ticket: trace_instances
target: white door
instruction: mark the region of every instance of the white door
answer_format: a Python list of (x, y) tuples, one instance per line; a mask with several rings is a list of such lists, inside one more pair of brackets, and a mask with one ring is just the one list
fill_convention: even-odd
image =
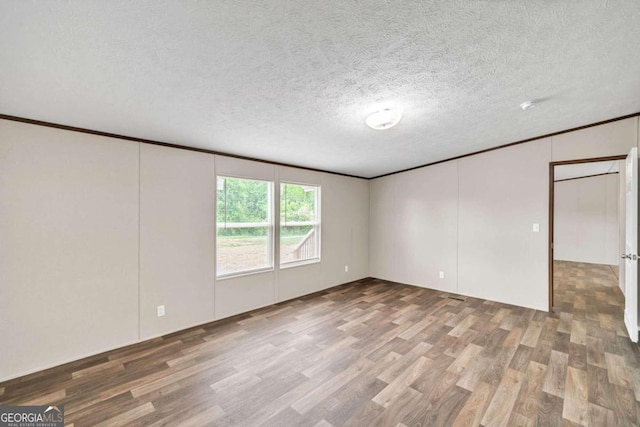
[(626, 178), (625, 182), (626, 200), (626, 221), (625, 254), (621, 257), (625, 260), (623, 266), (625, 270), (625, 300), (624, 319), (626, 327), (630, 337), (633, 342), (638, 342), (638, 152), (637, 148), (632, 148), (626, 160)]

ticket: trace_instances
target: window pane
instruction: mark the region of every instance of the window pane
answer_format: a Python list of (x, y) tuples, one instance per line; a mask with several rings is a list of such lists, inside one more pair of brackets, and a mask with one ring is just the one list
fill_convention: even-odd
[(264, 227), (256, 227), (254, 228), (234, 228), (230, 229), (218, 228), (217, 233), (217, 273), (219, 276), (246, 271), (272, 267), (270, 245), (271, 247), (268, 228)]
[(281, 197), (280, 202), (281, 210), (280, 214), (281, 218), (281, 224), (284, 225), (289, 222), (315, 222), (316, 218), (315, 210), (317, 187), (292, 184), (281, 184)]
[(272, 234), (273, 227), (271, 211), (271, 183), (263, 181), (250, 180), (234, 178), (218, 177), (217, 188), (217, 210), (216, 214), (217, 230), (217, 275), (221, 276), (253, 270), (269, 268), (273, 267)]
[(281, 248), (280, 257), (281, 263), (293, 262), (308, 259), (318, 258), (317, 250), (318, 246), (317, 238), (318, 234), (315, 226), (293, 226), (289, 227), (285, 226), (281, 227), (280, 248)]
[(318, 207), (319, 187), (295, 184), (283, 184), (281, 186), (280, 209), (280, 264), (318, 258), (319, 256), (319, 216)]
[(217, 223), (264, 223), (269, 222), (269, 182), (235, 178), (219, 177), (217, 189)]

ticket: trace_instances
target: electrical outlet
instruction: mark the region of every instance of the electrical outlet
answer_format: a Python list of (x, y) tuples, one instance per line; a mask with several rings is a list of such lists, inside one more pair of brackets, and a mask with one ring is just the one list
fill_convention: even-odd
[(533, 224), (532, 231), (534, 232), (538, 232), (540, 231), (540, 227), (539, 224)]
[(444, 272), (442, 271), (439, 272), (439, 277), (440, 279), (444, 279)]
[(344, 268), (346, 273), (347, 272), (349, 271), (349, 266), (347, 265), (346, 264)]
[(161, 317), (165, 316), (165, 307), (164, 305), (160, 305), (158, 306), (157, 307), (157, 317)]

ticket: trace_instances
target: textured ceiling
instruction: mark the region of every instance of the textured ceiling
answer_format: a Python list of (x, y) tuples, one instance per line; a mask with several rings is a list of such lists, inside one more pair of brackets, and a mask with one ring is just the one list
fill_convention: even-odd
[(600, 162), (593, 162), (574, 164), (560, 165), (554, 166), (554, 181), (560, 181), (564, 180), (590, 176), (611, 173), (615, 173), (619, 172), (619, 165), (621, 161), (604, 161)]
[[(104, 0), (50, 1), (1, 0), (0, 5), (0, 113), (356, 175), (370, 177), (516, 141), (640, 111), (640, 0), (601, 1), (471, 0), (423, 1), (274, 0), (159, 1)], [(372, 131), (363, 124), (366, 115), (380, 106), (394, 106), (405, 110), (399, 126), (385, 131)], [(543, 100), (536, 109), (523, 112), (517, 106), (530, 98)]]

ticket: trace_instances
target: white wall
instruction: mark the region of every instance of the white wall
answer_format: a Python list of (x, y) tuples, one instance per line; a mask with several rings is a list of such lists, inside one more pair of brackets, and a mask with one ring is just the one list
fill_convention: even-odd
[[(536, 283), (546, 280), (548, 185), (548, 164), (550, 160), (550, 140), (547, 139), (439, 164), (374, 180), (371, 187), (371, 276), (539, 309), (547, 309), (547, 289), (536, 288)], [(533, 223), (539, 224), (541, 232), (532, 233)], [(439, 271), (444, 272), (444, 279), (439, 278)]]
[(554, 259), (568, 261), (601, 264), (618, 265), (618, 241), (619, 237), (618, 214), (619, 193), (618, 188), (618, 174), (605, 175), (555, 182), (554, 190)]
[(638, 144), (638, 116), (618, 121), (599, 126), (590, 127), (582, 130), (566, 133), (552, 137), (552, 158), (554, 162), (560, 161), (622, 155), (627, 155), (630, 149)]
[(579, 257), (579, 224), (576, 219), (579, 217), (579, 192), (577, 180), (571, 181), (558, 182), (554, 184), (554, 250), (553, 254), (555, 260), (566, 260), (577, 261)]
[[(369, 276), (369, 181), (322, 173), (322, 217), (323, 221), (322, 234), (321, 288), (326, 288)], [(349, 272), (344, 271), (345, 264), (349, 266)], [(282, 294), (280, 300), (285, 299)]]
[[(145, 144), (140, 145), (140, 339), (146, 339), (211, 321), (214, 317), (214, 248), (215, 224), (213, 220), (216, 192), (214, 165), (211, 157), (196, 152)], [(158, 305), (165, 305), (166, 316), (158, 318), (156, 310)]]
[(618, 218), (618, 204), (620, 195), (619, 182), (618, 177), (614, 175), (606, 179), (606, 190), (607, 196), (606, 205), (605, 244), (605, 258), (606, 264), (617, 266), (620, 260), (619, 247), (619, 242), (620, 232)]
[[(371, 264), (370, 268), (372, 276), (414, 285), (453, 292), (457, 292), (457, 261), (458, 175), (458, 162), (453, 161), (372, 181), (371, 191), (372, 197), (371, 229), (372, 249)], [(439, 272), (444, 273), (444, 278), (440, 278)]]
[(0, 120), (0, 344), (0, 381), (138, 341), (138, 144), (100, 137)]
[(395, 280), (397, 269), (394, 264), (395, 257), (395, 241), (399, 232), (395, 218), (396, 205), (395, 200), (395, 181), (397, 174), (370, 181), (370, 247), (369, 251), (370, 259), (370, 276), (387, 280)]
[[(171, 148), (143, 144), (8, 121), (0, 119), (0, 326), (0, 342), (12, 344), (0, 352), (0, 381), (253, 309), (369, 276), (369, 182), (365, 180)], [(268, 272), (219, 280), (215, 280), (215, 174), (275, 180), (279, 179), (322, 185), (322, 250), (320, 263)], [(166, 306), (166, 315), (158, 319), (155, 306)]]
[[(406, 282), (436, 289), (453, 289), (459, 293), (548, 311), (548, 246), (549, 162), (554, 161), (622, 155), (638, 144), (638, 117), (627, 119), (468, 157), (377, 179), (371, 181), (370, 268), (372, 276), (400, 282)], [(433, 273), (457, 265), (457, 281), (446, 282), (452, 275), (445, 273), (445, 280), (434, 278)], [(429, 239), (429, 230), (436, 230), (442, 234), (437, 239)], [(452, 187), (453, 170), (457, 170), (457, 188)], [(532, 233), (533, 223), (540, 224), (540, 233)], [(441, 178), (431, 182), (428, 177), (443, 174)], [(441, 218), (432, 214), (438, 212), (449, 212)], [(429, 218), (428, 225), (420, 223), (419, 218)], [(451, 226), (456, 207), (455, 231)], [(432, 254), (443, 254), (440, 259)]]
[[(548, 304), (548, 289), (537, 285), (547, 283), (548, 245), (548, 167), (550, 160), (550, 139), (545, 139), (461, 159), (459, 165), (460, 174), (459, 191), (459, 245), (458, 250), (459, 274), (458, 291), (463, 294), (546, 311)], [(533, 224), (539, 224), (540, 232), (533, 232)]]

